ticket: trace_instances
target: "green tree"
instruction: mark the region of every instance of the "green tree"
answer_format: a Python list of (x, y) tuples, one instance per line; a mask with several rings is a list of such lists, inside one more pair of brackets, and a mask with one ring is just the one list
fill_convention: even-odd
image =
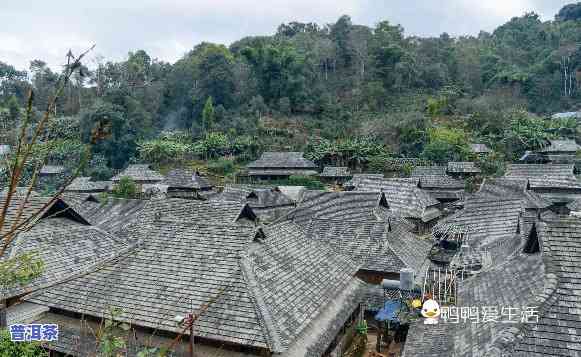
[(422, 157), (427, 160), (439, 163), (443, 163), (451, 161), (464, 161), (468, 159), (470, 152), (466, 135), (464, 131), (460, 129), (446, 128), (433, 128), (428, 130), (428, 141), (422, 153)]
[(137, 191), (137, 186), (133, 180), (129, 177), (124, 176), (120, 179), (119, 183), (115, 186), (112, 192), (115, 197), (122, 198), (135, 198), (137, 194), (138, 190)]
[(213, 101), (212, 97), (208, 97), (205, 103), (202, 114), (202, 119), (204, 131), (207, 133), (211, 131), (215, 123), (215, 110), (213, 105)]

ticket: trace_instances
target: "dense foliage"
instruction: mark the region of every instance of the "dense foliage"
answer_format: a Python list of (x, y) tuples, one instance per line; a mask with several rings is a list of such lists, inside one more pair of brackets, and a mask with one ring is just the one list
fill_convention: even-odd
[[(553, 21), (542, 21), (537, 14), (529, 13), (513, 18), (490, 33), (453, 38), (445, 33), (437, 37), (406, 36), (403, 27), (383, 21), (372, 27), (353, 24), (349, 16), (342, 16), (334, 24), (295, 23), (281, 24), (274, 35), (242, 38), (229, 46), (204, 42), (195, 46), (173, 65), (153, 59), (143, 50), (132, 52), (121, 62), (101, 62), (93, 69), (84, 68), (68, 85), (57, 106), (58, 118), (51, 128), (54, 137), (62, 141), (61, 148), (52, 160), (66, 162), (84, 143), (89, 145), (101, 169), (84, 173), (103, 178), (107, 168), (120, 169), (132, 160), (145, 160), (162, 165), (178, 163), (195, 157), (213, 160), (234, 155), (239, 162), (253, 159), (262, 150), (305, 150), (320, 164), (379, 167), (388, 157), (421, 157), (435, 162), (467, 159), (467, 144), (476, 141), (486, 143), (502, 156), (511, 160), (528, 149), (535, 149), (548, 137), (578, 138), (577, 124), (547, 123), (542, 117), (552, 112), (578, 110), (581, 75), (581, 4), (571, 4), (560, 10)], [(57, 76), (43, 61), (33, 60), (27, 73), (0, 61), (0, 118), (7, 128), (17, 128), (28, 87), (35, 87), (37, 109), (42, 109), (53, 91)], [(173, 132), (181, 133), (179, 139), (167, 134)]]

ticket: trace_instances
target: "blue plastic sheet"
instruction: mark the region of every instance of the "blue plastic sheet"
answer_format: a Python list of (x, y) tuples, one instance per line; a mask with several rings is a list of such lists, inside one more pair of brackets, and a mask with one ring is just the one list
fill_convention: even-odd
[(400, 311), (404, 305), (401, 301), (397, 300), (390, 300), (386, 301), (384, 305), (375, 316), (376, 321), (399, 321), (398, 317), (397, 317)]

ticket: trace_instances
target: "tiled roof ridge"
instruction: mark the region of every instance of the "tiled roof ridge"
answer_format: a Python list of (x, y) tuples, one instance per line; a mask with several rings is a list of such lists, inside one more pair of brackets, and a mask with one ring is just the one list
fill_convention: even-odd
[[(560, 267), (554, 258), (551, 252), (550, 242), (546, 241), (543, 245), (542, 253), (545, 270), (543, 291), (535, 295), (533, 299), (538, 305), (538, 315), (543, 316), (557, 300), (559, 297), (557, 293), (558, 287), (561, 280), (559, 276)], [(521, 322), (518, 326), (504, 330), (499, 335), (492, 343), (488, 350), (512, 354), (517, 346), (519, 341), (523, 339), (532, 329), (534, 324)], [(539, 235), (544, 235), (546, 227), (546, 223), (539, 224)]]
[(258, 283), (247, 251), (241, 251), (240, 256), (239, 265), (243, 278), (246, 282), (248, 287), (248, 292), (254, 303), (257, 315), (260, 317), (267, 342), (272, 352), (279, 353), (284, 351), (280, 335), (280, 330), (275, 319), (272, 316), (263, 298), (261, 289)]

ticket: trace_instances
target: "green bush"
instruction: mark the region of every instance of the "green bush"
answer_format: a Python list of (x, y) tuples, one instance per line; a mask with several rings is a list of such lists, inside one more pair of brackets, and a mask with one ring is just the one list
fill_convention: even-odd
[(48, 352), (40, 347), (39, 343), (29, 342), (15, 342), (11, 341), (9, 330), (3, 329), (0, 332), (0, 357), (41, 357), (48, 356)]
[(134, 198), (137, 193), (137, 186), (133, 180), (129, 177), (126, 176), (121, 178), (119, 183), (113, 189), (112, 193), (115, 197), (122, 198)]
[(289, 177), (288, 181), (287, 181), (289, 186), (304, 186), (309, 189), (315, 189), (320, 190), (325, 189), (325, 187), (323, 183), (321, 183), (318, 179), (311, 177), (307, 176), (303, 176), (293, 175)]
[(214, 161), (209, 162), (207, 166), (209, 171), (217, 175), (220, 175), (225, 176), (233, 173), (235, 170), (234, 161), (223, 158), (219, 159)]

